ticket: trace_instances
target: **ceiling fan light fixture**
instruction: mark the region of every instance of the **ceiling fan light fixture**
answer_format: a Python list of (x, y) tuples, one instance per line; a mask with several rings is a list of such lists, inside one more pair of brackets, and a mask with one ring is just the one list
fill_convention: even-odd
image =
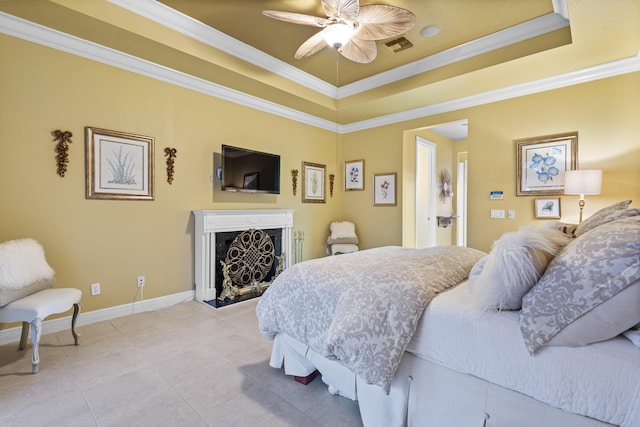
[(327, 26), (322, 32), (322, 36), (326, 43), (330, 46), (336, 49), (340, 49), (342, 47), (351, 40), (354, 30), (351, 26), (343, 23), (337, 23)]
[(318, 17), (292, 12), (269, 10), (263, 10), (263, 15), (286, 22), (324, 28), (307, 39), (297, 50), (294, 57), (300, 59), (310, 56), (329, 46), (335, 49), (343, 56), (352, 61), (360, 63), (369, 63), (375, 59), (377, 54), (377, 48), (376, 41), (397, 37), (413, 28), (416, 19), (414, 14), (408, 10), (398, 7), (381, 4), (364, 5), (360, 7), (359, 0), (320, 0), (323, 11), (327, 18)]

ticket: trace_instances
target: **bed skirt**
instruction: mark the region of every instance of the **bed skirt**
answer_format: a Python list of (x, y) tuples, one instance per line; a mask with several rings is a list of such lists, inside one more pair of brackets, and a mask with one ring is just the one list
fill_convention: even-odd
[(318, 370), (324, 383), (328, 385), (330, 394), (338, 394), (358, 402), (364, 427), (458, 427), (463, 426), (476, 427), (500, 427), (505, 426), (536, 427), (604, 427), (613, 425), (567, 412), (550, 406), (517, 392), (492, 384), (473, 376), (452, 370), (406, 352), (392, 383), (390, 392), (387, 396), (380, 387), (365, 383), (345, 367), (316, 353), (307, 346), (283, 334), (279, 334), (274, 339), (270, 363), (273, 368), (284, 368), (285, 374), (305, 377)]

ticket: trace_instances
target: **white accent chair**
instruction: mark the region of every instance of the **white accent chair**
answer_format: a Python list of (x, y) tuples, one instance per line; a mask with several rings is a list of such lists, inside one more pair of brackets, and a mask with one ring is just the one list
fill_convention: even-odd
[(24, 350), (31, 329), (33, 351), (32, 356), (32, 373), (37, 373), (39, 369), (39, 343), (42, 331), (42, 321), (47, 317), (53, 314), (63, 313), (73, 308), (73, 313), (71, 323), (71, 331), (75, 345), (78, 345), (78, 335), (75, 330), (75, 325), (80, 309), (81, 291), (73, 288), (51, 288), (54, 282), (54, 270), (47, 264), (41, 244), (32, 239), (23, 239), (0, 243), (0, 323), (11, 323), (22, 322), (22, 332), (18, 350)]
[(355, 232), (355, 226), (352, 222), (346, 221), (339, 222), (332, 222), (330, 225), (330, 234), (327, 239), (327, 244), (330, 249), (331, 255), (343, 254), (348, 253), (357, 252), (359, 249), (359, 243), (358, 238)]

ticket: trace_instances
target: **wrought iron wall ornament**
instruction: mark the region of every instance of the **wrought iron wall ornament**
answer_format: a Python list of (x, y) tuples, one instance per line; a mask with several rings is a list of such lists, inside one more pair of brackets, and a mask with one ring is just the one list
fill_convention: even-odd
[(292, 183), (293, 193), (294, 197), (296, 195), (297, 187), (297, 179), (299, 171), (295, 169), (293, 169), (292, 171), (291, 169), (292, 179)]
[(54, 137), (53, 142), (58, 141), (55, 150), (57, 154), (56, 156), (57, 168), (57, 173), (63, 178), (67, 170), (67, 164), (69, 163), (68, 152), (69, 145), (68, 144), (72, 143), (71, 138), (73, 134), (69, 131), (56, 130), (51, 132)]
[(167, 182), (171, 185), (173, 180), (174, 170), (174, 163), (177, 156), (177, 150), (174, 148), (167, 147), (164, 149), (165, 157), (167, 157), (166, 163), (167, 177)]

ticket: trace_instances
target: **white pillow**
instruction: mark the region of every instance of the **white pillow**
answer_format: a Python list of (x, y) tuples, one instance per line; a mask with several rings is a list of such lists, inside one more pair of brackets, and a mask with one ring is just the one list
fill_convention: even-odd
[(351, 222), (344, 221), (342, 222), (333, 222), (330, 224), (331, 238), (335, 239), (346, 238), (356, 238), (355, 229), (355, 225)]
[(573, 239), (551, 223), (541, 226), (529, 226), (523, 227), (516, 232), (509, 232), (502, 235), (498, 240), (493, 243), (491, 253), (477, 263), (470, 273), (469, 282), (470, 289), (477, 307), (484, 311), (507, 310), (517, 310), (521, 308), (522, 297), (535, 285), (544, 272), (548, 264), (559, 251)]

